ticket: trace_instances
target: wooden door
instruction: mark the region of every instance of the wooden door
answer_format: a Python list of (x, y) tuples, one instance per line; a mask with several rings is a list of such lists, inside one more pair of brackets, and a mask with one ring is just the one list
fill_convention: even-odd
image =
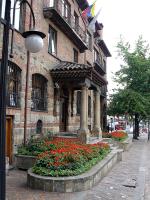
[(12, 117), (7, 116), (6, 119), (6, 156), (9, 157), (9, 162), (11, 165), (12, 161)]
[(67, 131), (67, 127), (68, 117), (68, 99), (66, 98), (61, 98), (60, 105), (60, 132), (64, 132)]

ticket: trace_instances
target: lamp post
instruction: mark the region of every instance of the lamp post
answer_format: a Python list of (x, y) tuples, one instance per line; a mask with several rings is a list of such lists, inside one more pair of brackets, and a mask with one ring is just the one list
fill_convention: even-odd
[[(11, 0), (6, 0), (5, 9), (5, 17), (4, 22), (3, 37), (2, 56), (0, 70), (0, 200), (5, 200), (6, 194), (5, 196), (6, 184), (6, 179), (5, 160), (5, 155), (6, 127), (6, 81), (6, 77), (8, 62), (8, 54), (9, 38), (10, 22), (10, 18)], [(27, 0), (16, 0), (14, 4), (13, 13), (13, 24), (14, 26), (15, 13), (16, 5), (18, 1), (20, 2), (20, 6), (21, 6), (25, 3), (29, 6), (33, 19), (33, 29), (26, 32), (22, 33), (22, 35), (25, 39), (25, 45), (28, 51), (35, 53), (39, 51), (43, 46), (43, 40), (42, 40), (45, 36), (45, 34), (36, 30), (35, 29), (35, 19), (34, 14), (32, 8)], [(12, 40), (11, 45), (13, 48), (13, 31), (12, 34)]]

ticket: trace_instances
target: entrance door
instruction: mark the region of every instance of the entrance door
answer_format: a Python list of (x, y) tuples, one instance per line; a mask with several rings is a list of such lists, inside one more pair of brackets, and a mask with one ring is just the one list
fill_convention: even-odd
[(67, 131), (68, 119), (68, 91), (66, 90), (61, 91), (63, 92), (60, 99), (60, 132), (65, 132)]
[(6, 156), (9, 157), (9, 162), (11, 165), (12, 161), (12, 117), (7, 116), (6, 119)]

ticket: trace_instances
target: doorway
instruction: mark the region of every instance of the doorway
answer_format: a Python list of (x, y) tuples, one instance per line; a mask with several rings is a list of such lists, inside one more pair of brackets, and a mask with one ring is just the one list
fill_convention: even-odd
[(60, 97), (60, 127), (59, 125), (60, 132), (65, 132), (67, 131), (68, 121), (68, 105), (69, 97), (68, 90), (66, 89), (62, 89)]
[(6, 155), (9, 159), (9, 164), (13, 163), (12, 162), (12, 157), (13, 153), (12, 148), (12, 136), (13, 122), (13, 118), (10, 116), (6, 116), (6, 147), (5, 152), (6, 150)]

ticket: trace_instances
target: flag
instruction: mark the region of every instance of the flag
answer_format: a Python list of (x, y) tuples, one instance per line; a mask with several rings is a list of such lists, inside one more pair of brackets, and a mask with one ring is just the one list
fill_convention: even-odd
[(95, 24), (99, 15), (101, 11), (101, 9), (100, 9), (93, 19), (91, 21), (88, 26), (88, 29), (94, 32), (95, 32)]
[(90, 17), (94, 17), (95, 15), (95, 4), (97, 0), (95, 0), (93, 4), (88, 7), (82, 12), (82, 16), (85, 18)]

